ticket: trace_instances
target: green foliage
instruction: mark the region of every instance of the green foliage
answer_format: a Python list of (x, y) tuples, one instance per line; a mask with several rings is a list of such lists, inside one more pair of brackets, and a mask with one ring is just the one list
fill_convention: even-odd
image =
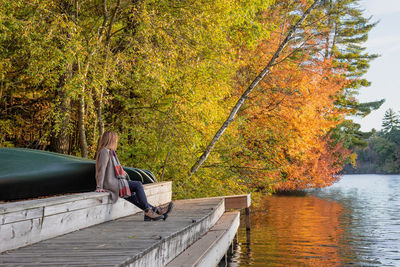
[(355, 151), (358, 155), (356, 168), (354, 169), (349, 166), (346, 167), (345, 172), (350, 173), (373, 173), (396, 174), (400, 173), (400, 132), (398, 119), (398, 115), (391, 109), (387, 110), (383, 119), (383, 127), (381, 131), (377, 132), (371, 132), (369, 137), (364, 137), (363, 141), (368, 144), (362, 148), (356, 148)]
[[(0, 145), (43, 149), (78, 155), (82, 154), (82, 138), (86, 142), (89, 155), (93, 159), (103, 122), (106, 130), (114, 130), (120, 134), (119, 155), (124, 164), (152, 170), (160, 180), (173, 180), (175, 197), (198, 197), (254, 191), (254, 176), (240, 174), (251, 173), (249, 166), (256, 162), (260, 163), (259, 168), (271, 171), (284, 159), (276, 159), (277, 154), (285, 154), (287, 145), (301, 139), (298, 131), (287, 132), (288, 119), (269, 112), (265, 106), (271, 105), (283, 114), (303, 114), (295, 96), (304, 97), (297, 85), (277, 86), (273, 79), (267, 88), (263, 88), (267, 105), (252, 100), (251, 104), (262, 108), (274, 129), (263, 127), (264, 124), (253, 125), (245, 111), (241, 113), (222, 137), (203, 168), (190, 179), (187, 174), (190, 168), (227, 116), (238, 97), (266, 61), (294, 18), (309, 5), (309, 1), (266, 1), (258, 0), (176, 1), (166, 0), (120, 1), (18, 0), (12, 1), (0, 0)], [(337, 73), (343, 66), (350, 85), (336, 96), (339, 106), (365, 114), (379, 105), (374, 103), (360, 105), (352, 97), (359, 86), (368, 84), (360, 78), (368, 67), (368, 62), (375, 56), (366, 54), (360, 45), (372, 26), (357, 10), (350, 7), (354, 1), (335, 1), (334, 10), (317, 11), (310, 15), (310, 20), (291, 42), (293, 48), (311, 32), (331, 31), (337, 38), (328, 49), (330, 58), (335, 61)], [(324, 48), (319, 34), (312, 41), (287, 56), (291, 62), (291, 70), (309, 62), (305, 55), (316, 58)], [(265, 179), (256, 183), (271, 192), (271, 180)], [(360, 134), (356, 125), (345, 124), (350, 135)], [(292, 115), (292, 124), (294, 129), (305, 120)], [(281, 97), (295, 99), (286, 106), (280, 105)], [(282, 68), (281, 73), (288, 85), (291, 79)], [(268, 48), (261, 53), (255, 52), (261, 45)], [(256, 129), (257, 132), (242, 136), (249, 129)], [(330, 22), (320, 18), (329, 13)], [(306, 139), (305, 151), (313, 141)], [(320, 107), (320, 118), (327, 116)], [(351, 139), (346, 144), (357, 142)], [(261, 135), (265, 140), (257, 140)]]
[[(343, 89), (341, 93), (336, 96), (335, 103), (338, 109), (344, 110), (354, 116), (360, 116), (365, 117), (372, 111), (377, 109), (383, 104), (384, 100), (362, 103), (357, 100), (356, 97), (361, 89), (371, 84), (362, 76), (368, 71), (371, 60), (375, 59), (379, 55), (366, 53), (364, 44), (368, 37), (368, 33), (378, 22), (371, 22), (371, 17), (365, 17), (359, 3), (359, 0), (328, 0), (324, 2), (324, 11), (327, 16), (327, 24), (330, 25), (326, 38), (324, 49), (325, 49), (325, 57), (334, 59), (334, 64), (338, 69), (343, 70), (342, 74), (347, 78), (347, 84)], [(347, 119), (334, 130), (334, 137), (337, 142), (344, 142), (347, 147), (366, 146), (365, 142), (361, 140), (363, 134), (359, 130), (359, 125)]]
[(353, 149), (355, 147), (366, 147), (368, 144), (367, 140), (372, 133), (364, 132), (360, 131), (361, 126), (359, 124), (355, 123), (351, 120), (345, 120), (336, 127), (337, 128), (332, 129), (331, 135), (332, 139), (336, 142), (343, 142), (344, 147)]
[(382, 129), (384, 133), (386, 133), (391, 134), (391, 133), (400, 129), (400, 119), (399, 121), (400, 115), (396, 113), (390, 108), (385, 113), (382, 123)]
[[(217, 194), (243, 190), (237, 181), (221, 171), (206, 169), (193, 180), (188, 179), (187, 170), (225, 117), (227, 106), (232, 104), (235, 99), (233, 93), (234, 84), (233, 79), (241, 65), (240, 52), (243, 48), (252, 49), (260, 39), (268, 38), (270, 31), (264, 24), (261, 14), (269, 8), (269, 1), (254, 0), (248, 1), (128, 1), (9, 1), (0, 0), (0, 44), (1, 128), (0, 141), (3, 146), (11, 145), (43, 149), (57, 150), (63, 145), (62, 153), (80, 154), (80, 132), (77, 126), (79, 121), (83, 123), (90, 158), (94, 155), (99, 136), (98, 129), (102, 120), (106, 128), (115, 130), (121, 137), (119, 152), (122, 161), (127, 165), (150, 169), (162, 180), (174, 180), (176, 196), (187, 197)], [(220, 159), (222, 153), (216, 153), (211, 158), (211, 163)], [(223, 141), (220, 149), (227, 149)], [(83, 110), (83, 118), (77, 115)]]

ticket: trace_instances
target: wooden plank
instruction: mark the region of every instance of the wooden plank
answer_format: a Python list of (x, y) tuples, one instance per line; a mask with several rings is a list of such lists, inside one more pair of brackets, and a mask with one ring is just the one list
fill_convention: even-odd
[(240, 220), (240, 212), (226, 212), (208, 232), (173, 260), (166, 265), (168, 267), (173, 267), (202, 266), (206, 267), (211, 266), (216, 266), (225, 254), (235, 235), (239, 226)]
[(90, 192), (86, 193), (82, 193), (66, 195), (61, 196), (30, 200), (11, 202), (4, 203), (0, 204), (0, 214), (8, 213), (16, 211), (46, 206), (59, 204), (63, 203), (67, 203), (73, 201), (91, 198), (108, 197), (108, 193), (104, 192)]
[(251, 194), (244, 194), (240, 195), (222, 196), (217, 197), (201, 198), (202, 199), (216, 199), (216, 198), (225, 200), (225, 208), (228, 209), (240, 209), (249, 208), (251, 204)]
[(61, 213), (65, 213), (76, 210), (83, 209), (96, 206), (101, 205), (108, 203), (108, 199), (103, 197), (100, 198), (82, 199), (65, 203), (62, 203), (55, 205), (44, 206), (44, 216), (48, 216)]
[[(8, 212), (0, 215), (0, 240), (0, 252), (20, 247), (51, 238), (97, 224), (122, 217), (132, 215), (142, 210), (125, 200), (119, 199), (115, 204), (111, 204), (108, 193), (100, 193), (91, 192), (87, 193), (52, 198), (48, 198), (46, 203), (42, 200), (26, 201), (29, 203), (17, 202), (27, 209), (19, 210), (14, 206), (18, 203), (11, 205), (8, 203), (4, 204), (3, 210)], [(145, 192), (149, 191), (153, 194), (148, 195), (148, 202), (156, 206), (171, 201), (171, 182), (165, 182), (158, 185), (144, 185)]]
[[(0, 215), (3, 214), (18, 211), (52, 205), (56, 205), (65, 203), (69, 203), (74, 201), (93, 198), (98, 198), (105, 197), (105, 199), (108, 199), (109, 193), (103, 192), (89, 192), (85, 193), (81, 193), (52, 197), (31, 200), (11, 202), (1, 203), (0, 206)], [(163, 191), (172, 191), (172, 181), (167, 181), (165, 182), (156, 183), (150, 184), (145, 184), (144, 187), (145, 192), (150, 195), (155, 194), (162, 188)]]
[(28, 220), (36, 218), (41, 218), (43, 215), (43, 207), (39, 207), (35, 208), (22, 210), (17, 211), (0, 215), (0, 225), (8, 224), (9, 223), (21, 221)]
[(167, 182), (162, 182), (158, 183), (148, 184), (144, 185), (144, 189), (146, 193), (147, 197), (148, 196), (156, 194), (161, 191), (166, 192), (172, 192), (172, 182), (170, 181), (165, 181)]
[(36, 266), (86, 265), (105, 266), (129, 264), (133, 266), (163, 266), (212, 227), (224, 212), (224, 201), (220, 199), (176, 201), (174, 208), (166, 221), (143, 222), (143, 213), (121, 218), (77, 231), (28, 246), (0, 254), (0, 265), (29, 265), (34, 262)]
[[(224, 201), (216, 199), (212, 200), (203, 199), (199, 200), (185, 200), (184, 204), (183, 216), (185, 215), (185, 211), (192, 211), (199, 208), (199, 211), (208, 212), (209, 216), (188, 217), (185, 221), (189, 224), (178, 233), (174, 233), (171, 235), (162, 239), (157, 245), (153, 247), (121, 264), (134, 267), (147, 266), (163, 266), (174, 258), (186, 248), (196, 241), (201, 236), (210, 229), (210, 228), (222, 215), (225, 209), (224, 206)], [(181, 205), (177, 205), (178, 209), (174, 209), (173, 214), (181, 213), (180, 208)], [(171, 222), (175, 225), (177, 223)]]
[(251, 195), (249, 194), (242, 194), (244, 195), (239, 195), (227, 196), (223, 197), (225, 198), (225, 205), (226, 209), (240, 209), (249, 208), (251, 204)]

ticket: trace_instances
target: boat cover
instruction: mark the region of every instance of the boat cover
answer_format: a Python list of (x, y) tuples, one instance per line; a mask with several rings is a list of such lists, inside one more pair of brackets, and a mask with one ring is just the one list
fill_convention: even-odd
[[(76, 193), (94, 191), (96, 186), (95, 175), (95, 161), (81, 158), (73, 156), (38, 150), (18, 148), (0, 148), (0, 200), (6, 201), (31, 198), (68, 193)], [(124, 169), (129, 175), (131, 180), (137, 180), (146, 183), (156, 182), (154, 175), (148, 170), (134, 168), (124, 167)]]

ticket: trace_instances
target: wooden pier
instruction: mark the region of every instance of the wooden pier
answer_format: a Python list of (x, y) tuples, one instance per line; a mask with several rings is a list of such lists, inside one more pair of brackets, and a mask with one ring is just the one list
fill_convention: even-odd
[[(226, 252), (236, 233), (239, 225), (239, 211), (226, 212), (224, 207), (235, 208), (247, 208), (249, 203), (249, 195), (244, 195), (225, 198), (210, 198), (174, 201), (175, 206), (166, 221), (143, 222), (143, 213), (127, 201), (121, 199), (113, 205), (99, 193), (87, 193), (68, 196), (63, 197), (75, 200), (71, 202), (54, 199), (40, 200), (43, 206), (19, 202), (20, 210), (7, 204), (0, 204), (0, 234), (3, 251), (0, 255), (0, 266), (140, 266), (211, 266), (216, 265)], [(156, 205), (170, 201), (170, 183), (144, 185), (150, 203)], [(45, 217), (47, 206), (43, 203), (53, 203), (49, 206), (64, 205), (64, 209), (52, 207), (59, 212)], [(26, 229), (21, 232), (17, 231), (22, 227), (17, 224), (28, 225), (27, 221), (31, 221), (32, 230)], [(42, 217), (36, 218), (31, 211), (39, 208), (43, 209)], [(58, 234), (49, 235), (49, 229), (44, 229), (43, 225), (53, 230), (58, 229)], [(96, 210), (102, 215), (98, 216), (91, 216), (90, 210)], [(46, 219), (55, 224), (46, 226)], [(45, 237), (40, 237), (41, 230), (46, 233)], [(79, 227), (65, 227), (69, 223)], [(102, 202), (92, 200), (100, 197)], [(77, 203), (83, 200), (86, 205)], [(56, 220), (50, 216), (58, 216)], [(41, 215), (35, 211), (36, 216)], [(40, 224), (42, 228), (35, 227)], [(17, 240), (22, 238), (23, 242)]]

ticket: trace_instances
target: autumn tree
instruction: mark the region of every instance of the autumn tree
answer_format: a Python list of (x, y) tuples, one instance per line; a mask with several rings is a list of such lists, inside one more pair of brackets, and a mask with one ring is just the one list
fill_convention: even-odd
[[(277, 188), (298, 188), (327, 185), (334, 180), (343, 160), (347, 155), (347, 133), (354, 135), (360, 128), (350, 126), (343, 118), (347, 112), (368, 112), (374, 104), (358, 104), (354, 97), (360, 85), (365, 85), (361, 77), (373, 56), (365, 53), (360, 45), (373, 25), (363, 18), (361, 11), (352, 5), (358, 1), (325, 1), (310, 12), (302, 22), (295, 26), (315, 1), (224, 1), (130, 1), (126, 0), (100, 1), (73, 1), (69, 0), (43, 1), (0, 1), (0, 145), (35, 148), (93, 158), (99, 137), (106, 128), (120, 133), (119, 155), (123, 164), (152, 170), (160, 180), (173, 180), (175, 197), (192, 197), (236, 193)], [(224, 123), (247, 87), (251, 89), (234, 113), (235, 120), (228, 119), (229, 125), (209, 152), (208, 158), (191, 178), (188, 172)], [(251, 83), (264, 70), (269, 78)], [(341, 123), (352, 131), (331, 131)]]

